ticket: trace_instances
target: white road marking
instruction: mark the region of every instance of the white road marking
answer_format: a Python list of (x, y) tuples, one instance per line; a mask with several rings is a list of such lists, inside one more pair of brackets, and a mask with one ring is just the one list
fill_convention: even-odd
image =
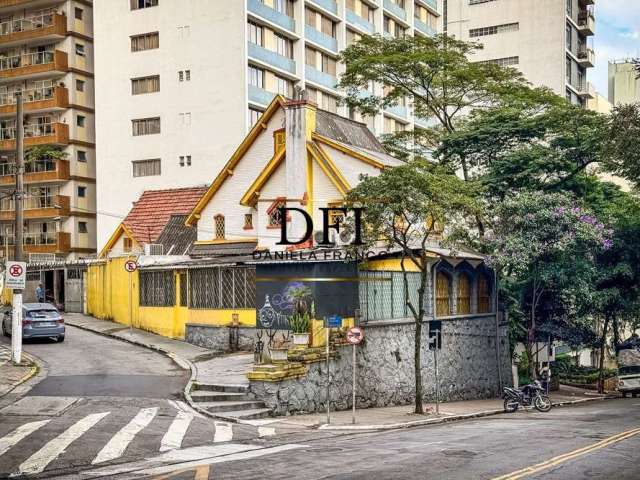
[(47, 424), (50, 420), (41, 420), (43, 421), (32, 422), (24, 424), (20, 426), (5, 436), (0, 439), (0, 456), (2, 455), (14, 445), (30, 434)]
[(157, 407), (151, 408), (141, 409), (137, 415), (124, 427), (113, 436), (97, 455), (92, 462), (92, 464), (100, 463), (118, 458), (122, 455), (134, 437), (152, 421), (158, 411)]
[(163, 452), (164, 451), (180, 448), (184, 437), (190, 424), (193, 419), (193, 415), (183, 411), (178, 411), (177, 415), (174, 419), (161, 441), (161, 445), (159, 451)]
[(258, 429), (258, 436), (261, 437), (271, 436), (275, 435), (276, 431), (275, 428), (271, 427), (259, 426)]
[(214, 443), (222, 442), (231, 441), (233, 437), (232, 424), (225, 422), (217, 422), (216, 420), (215, 425)]
[(104, 412), (102, 413), (92, 414), (88, 415), (74, 424), (62, 433), (50, 441), (21, 464), (19, 468), (18, 475), (41, 473), (51, 461), (55, 460), (60, 454), (64, 453), (67, 447), (103, 418), (111, 412)]

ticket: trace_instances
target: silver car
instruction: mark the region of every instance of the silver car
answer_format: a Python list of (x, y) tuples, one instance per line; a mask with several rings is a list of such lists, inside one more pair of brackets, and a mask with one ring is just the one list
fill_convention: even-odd
[[(23, 303), (22, 335), (23, 339), (38, 338), (45, 338), (43, 337), (55, 338), (62, 343), (65, 338), (65, 326), (63, 317), (56, 307), (48, 303)], [(5, 336), (10, 336), (12, 331), (12, 311), (10, 310), (5, 312), (2, 322), (2, 331)]]

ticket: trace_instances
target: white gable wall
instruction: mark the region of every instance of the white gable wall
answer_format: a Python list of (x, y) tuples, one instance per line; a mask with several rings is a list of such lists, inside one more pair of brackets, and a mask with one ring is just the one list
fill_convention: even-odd
[(359, 174), (367, 174), (372, 176), (376, 176), (380, 173), (379, 169), (368, 164), (360, 160), (354, 158), (328, 145), (321, 143), (320, 145), (324, 152), (326, 152), (352, 188), (359, 183)]
[[(281, 250), (286, 247), (275, 245), (280, 239), (281, 232), (280, 229), (268, 228), (268, 216), (267, 212), (275, 199), (286, 195), (286, 160), (284, 160), (272, 174), (263, 187), (261, 191), (260, 200), (256, 206), (256, 216), (253, 218), (256, 223), (258, 238), (258, 247), (273, 250), (277, 249)], [(288, 207), (300, 207), (299, 204), (289, 203)], [(294, 211), (291, 215), (298, 215)], [(263, 201), (268, 199), (270, 201)]]

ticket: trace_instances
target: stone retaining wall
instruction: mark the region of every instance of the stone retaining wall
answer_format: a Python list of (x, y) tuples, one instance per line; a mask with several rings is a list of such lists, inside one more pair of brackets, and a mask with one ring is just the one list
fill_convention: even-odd
[(239, 351), (253, 352), (255, 340), (255, 328), (241, 327), (216, 326), (204, 324), (186, 324), (185, 333), (185, 340), (189, 343), (209, 349), (217, 353), (229, 353)]
[[(442, 320), (442, 348), (438, 353), (440, 397), (443, 401), (489, 398), (500, 396), (496, 352), (496, 329), (494, 316), (476, 316)], [(365, 325), (365, 342), (357, 348), (357, 408), (412, 404), (414, 399), (414, 325), (410, 321)], [(255, 397), (263, 401), (278, 415), (308, 412), (320, 412), (326, 410), (326, 365), (323, 360), (307, 364), (308, 371), (305, 377), (277, 382), (251, 381), (250, 388)], [(352, 346), (338, 346), (335, 357), (329, 362), (332, 375), (331, 396), (331, 409), (342, 410), (351, 408), (352, 396)], [(428, 327), (423, 328), (422, 370), (425, 401), (435, 400), (434, 360), (433, 352), (428, 349)], [(511, 364), (506, 327), (500, 327), (500, 358), (504, 385), (511, 385)]]

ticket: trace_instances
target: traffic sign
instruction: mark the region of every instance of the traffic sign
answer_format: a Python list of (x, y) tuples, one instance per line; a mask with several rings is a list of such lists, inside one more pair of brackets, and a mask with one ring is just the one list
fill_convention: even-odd
[(138, 268), (138, 265), (136, 261), (130, 260), (126, 262), (125, 261), (124, 267), (127, 272), (131, 273), (135, 272)]
[(7, 261), (6, 266), (6, 270), (5, 287), (11, 289), (22, 290), (26, 288), (26, 272), (27, 268), (25, 262), (21, 262)]
[(352, 327), (347, 331), (346, 338), (348, 343), (355, 345), (360, 344), (364, 338), (364, 333), (362, 329), (358, 327)]
[(325, 323), (325, 327), (328, 328), (340, 328), (342, 325), (342, 317), (338, 315), (331, 315), (333, 316), (326, 317)]

